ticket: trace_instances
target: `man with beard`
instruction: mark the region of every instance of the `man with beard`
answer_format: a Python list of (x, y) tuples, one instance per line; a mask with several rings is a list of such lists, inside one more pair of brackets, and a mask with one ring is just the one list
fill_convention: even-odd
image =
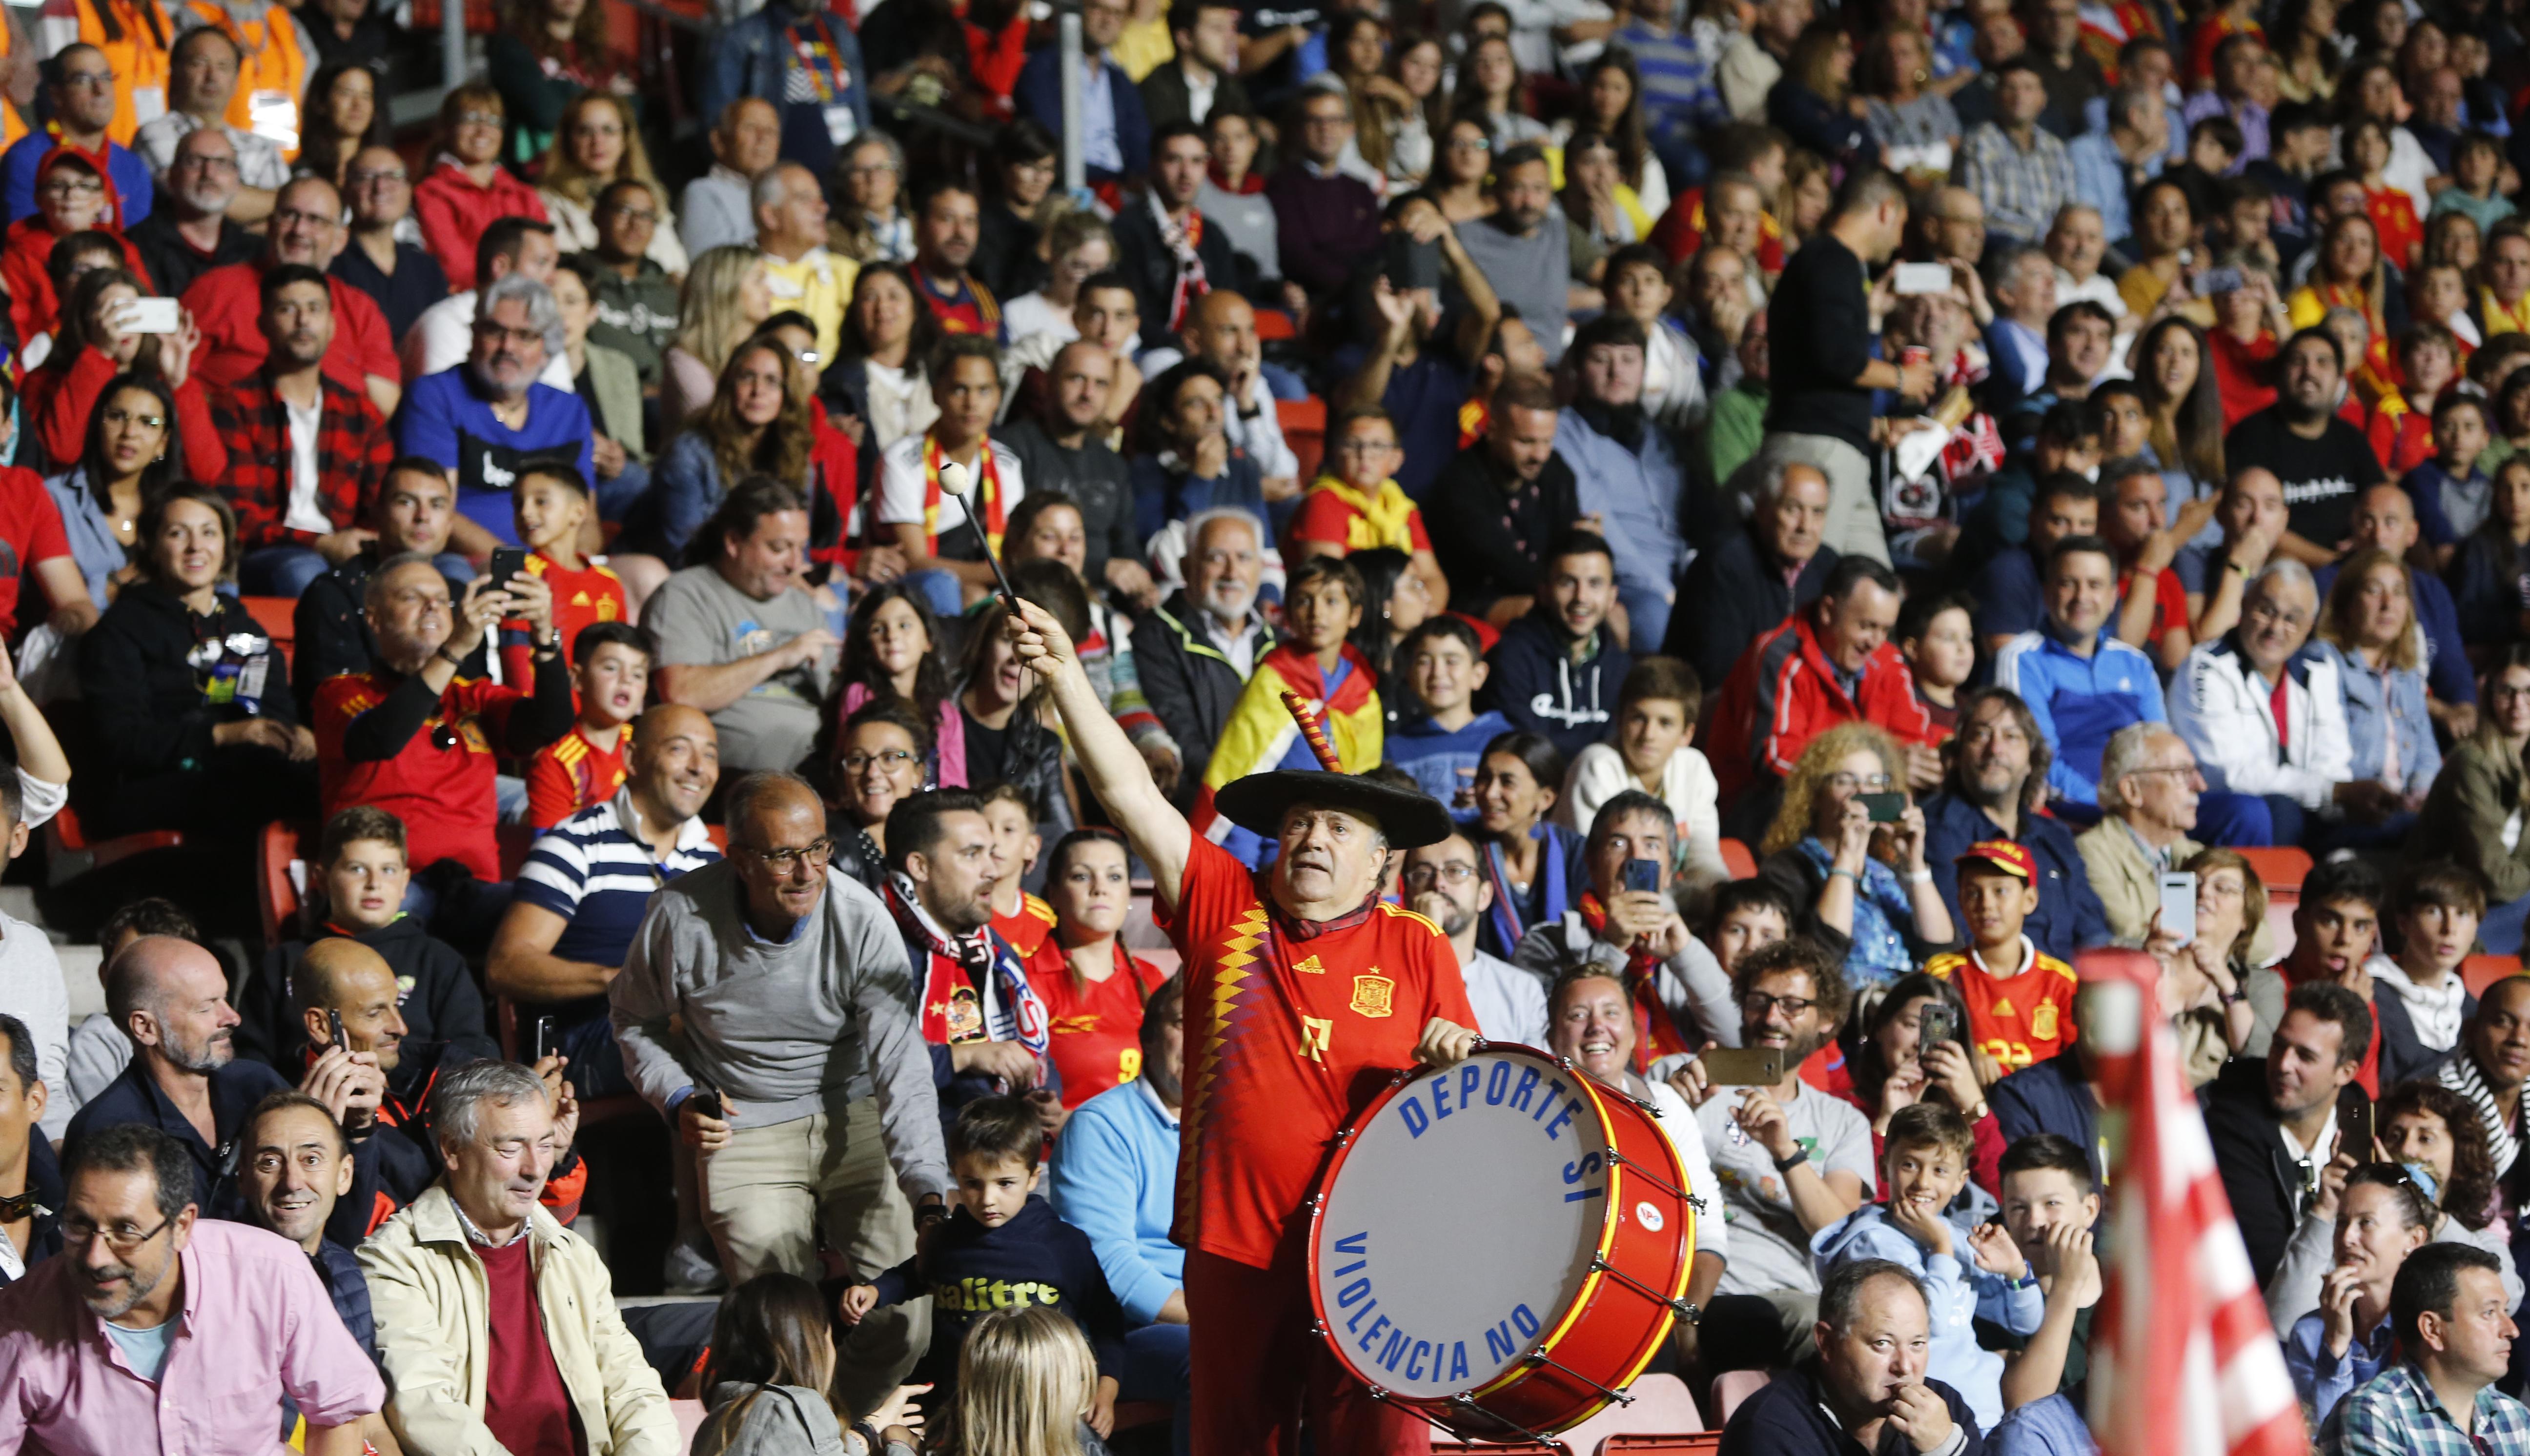
[(1973, 844), (1997, 840), (2014, 841), (2028, 850), (2036, 867), (2037, 907), (2025, 919), (2023, 931), (2044, 954), (2068, 961), (2075, 950), (2108, 943), (2112, 936), (2100, 897), (2092, 889), (2074, 837), (2061, 820), (2036, 812), (2045, 799), (2051, 752), (2026, 705), (2008, 689), (1988, 686), (1966, 694), (1960, 701), (1958, 732), (1939, 790), (1924, 802), (1927, 861), (1954, 925), (1961, 925), (1956, 858)]
[(1116, 362), (1110, 351), (1089, 341), (1073, 341), (1057, 351), (1048, 369), (1052, 386), (1039, 411), (1016, 419), (1000, 436), (1018, 462), (1031, 491), (1060, 491), (1074, 500), (1082, 518), (1087, 553), (1082, 574), (1146, 607), (1158, 604), (1158, 588), (1139, 560), (1129, 467), (1095, 428), (1105, 418), (1115, 380)]
[[(73, 1117), (62, 1149), (73, 1158), (86, 1139), (126, 1125), (139, 1124), (169, 1135), (193, 1165), (195, 1182), (183, 1198), (222, 1217), (236, 1203), (223, 1160), (255, 1104), (292, 1084), (263, 1063), (234, 1057), (233, 1039), (239, 1018), (226, 999), (226, 980), (217, 958), (198, 944), (162, 936), (135, 940), (105, 970), (106, 1012), (134, 1043), (135, 1055), (121, 1074)], [(374, 1055), (329, 1048), (311, 1062), (297, 1087), (328, 1106), (336, 1117), (374, 1115), (384, 1091), (385, 1079)], [(365, 1232), (364, 1220), (347, 1215), (334, 1232), (349, 1244)]]
[(323, 362), (334, 333), (331, 291), (324, 275), (308, 265), (285, 264), (263, 274), (261, 325), (270, 349), (258, 372), (213, 398), (212, 418), (231, 462), (221, 493), (238, 514), (239, 584), (249, 593), (295, 599), (317, 577), (349, 560), (377, 538), (360, 517), (364, 503), (377, 499), (394, 454), (384, 421), (367, 398), (324, 376)]
[(260, 240), (227, 215), (240, 190), (239, 155), (223, 129), (205, 128), (189, 134), (176, 144), (174, 157), (162, 181), (168, 203), (127, 229), (127, 236), (139, 253), (159, 294), (180, 297), (201, 274), (213, 268), (248, 260), (262, 247)]
[[(247, 379), (262, 363), (269, 345), (261, 329), (261, 273), (288, 263), (326, 269), (344, 245), (342, 197), (331, 182), (304, 176), (282, 187), (258, 256), (205, 271), (180, 296), (202, 336), (191, 369), (208, 388), (226, 388)], [(338, 383), (364, 392), (383, 417), (393, 418), (404, 392), (403, 375), (393, 339), (378, 305), (358, 287), (340, 278), (328, 278), (336, 330), (325, 356), (325, 372)]]
[(1400, 879), (1410, 907), (1439, 926), (1456, 952), (1479, 1031), (1489, 1042), (1541, 1046), (1549, 1033), (1549, 1010), (1538, 976), (1477, 948), (1477, 928), (1494, 900), (1493, 885), (1481, 872), (1479, 851), (1463, 832), (1406, 853)]
[[(433, 300), (417, 314), (411, 328), (399, 335), (398, 351), (406, 379), (414, 381), (464, 363), (469, 354), (481, 292), (506, 275), (518, 274), (548, 285), (559, 264), (560, 252), (554, 228), (543, 220), (513, 216), (496, 219), (475, 239), (475, 287), (451, 294), (443, 278)], [(574, 378), (564, 350), (553, 348), (537, 380), (566, 394), (576, 392)]]
[(2342, 1153), (2362, 1162), (2369, 1152), (2342, 1138), (2337, 1115), (2338, 1091), (2356, 1077), (2373, 1040), (2374, 1019), (2362, 997), (2333, 982), (2317, 981), (2294, 988), (2265, 1058), (2234, 1058), (2201, 1096), (2215, 1159), (2258, 1283), (2263, 1286), (2276, 1270), (2294, 1227), (2319, 1190), (2322, 1171)]
[(1518, 313), (1544, 348), (1549, 366), (1560, 360), (1568, 312), (1583, 294), (1596, 303), (1596, 291), (1572, 284), (1571, 239), (1556, 203), (1546, 156), (1536, 146), (1517, 146), (1497, 158), (1493, 189), (1496, 207), (1492, 214), (1456, 225), (1457, 238), (1504, 303)]
[(1619, 595), (1629, 620), (1629, 647), (1646, 654), (1665, 640), (1679, 578), (1690, 557), (1678, 520), (1685, 484), (1683, 466), (1668, 433), (1646, 417), (1641, 401), (1646, 341), (1642, 325), (1614, 310), (1583, 325), (1571, 342), (1577, 394), (1559, 419), (1554, 448), (1570, 465), (1577, 480), (1579, 510), (1598, 518), (1613, 550)]
[(243, 1224), (201, 1218), (187, 1151), (174, 1136), (143, 1126), (119, 1126), (69, 1148), (65, 1163), (64, 1254), (32, 1272), (0, 1307), (0, 1446), (75, 1456), (129, 1452), (154, 1432), (205, 1456), (243, 1456), (274, 1450), (279, 1404), (286, 1395), (305, 1418), (306, 1456), (359, 1456), (365, 1419), (381, 1409), (386, 1393), (378, 1373), (334, 1309), (306, 1254), (288, 1240)]
[(581, 480), (594, 480), (593, 428), (586, 405), (576, 394), (552, 388), (537, 379), (551, 357), (563, 351), (564, 328), (556, 302), (544, 283), (515, 272), (488, 285), (472, 322), (471, 349), (466, 363), (416, 379), (400, 427), (402, 452), (440, 461), (458, 492), (452, 545), (469, 558), (484, 559), (497, 547), (518, 545), (511, 485), (532, 461), (548, 458), (577, 464)]
[(1185, 586), (1134, 625), (1133, 654), (1144, 694), (1183, 756), (1178, 790), (1180, 806), (1189, 806), (1202, 783), (1212, 750), (1256, 665), (1277, 643), (1276, 631), (1256, 607), (1263, 542), (1255, 515), (1235, 506), (1199, 512), (1186, 522), (1186, 550), (1180, 569)]
[(1560, 418), (1552, 383), (1538, 375), (1512, 375), (1494, 390), (1482, 439), (1458, 452), (1434, 480), (1423, 513), (1435, 556), (1451, 580), (1453, 609), (1501, 628), (1526, 615), (1536, 604), (1548, 544), (1581, 520), (1574, 469), (1554, 449)]
[(2225, 459), (2234, 476), (2253, 466), (2269, 470), (2281, 481), (2288, 527), (2274, 549), (2310, 567), (2328, 564), (2351, 534), (2354, 504), (2361, 492), (2387, 479), (2363, 433), (2337, 415), (2344, 378), (2344, 364), (2337, 339), (2321, 326), (2297, 332), (2283, 347), (2278, 361), (2279, 396), (2275, 404), (2240, 420), (2225, 437)]
[(998, 342), (1004, 333), (999, 303), (983, 283), (967, 270), (981, 239), (978, 195), (970, 184), (954, 179), (934, 183), (918, 196), (915, 207), (916, 253), (911, 269), (920, 300), (929, 308), (944, 334), (980, 334)]

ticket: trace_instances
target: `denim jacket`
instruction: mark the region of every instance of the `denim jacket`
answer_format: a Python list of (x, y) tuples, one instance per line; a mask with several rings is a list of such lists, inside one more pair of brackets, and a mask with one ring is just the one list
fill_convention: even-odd
[[(722, 33), (705, 78), (700, 114), (706, 126), (716, 125), (724, 107), (742, 96), (765, 99), (779, 110), (784, 103), (786, 68), (793, 55), (784, 33), (799, 16), (791, 6), (776, 0), (732, 25)], [(865, 133), (871, 127), (867, 72), (853, 28), (841, 14), (828, 14), (828, 27), (839, 61), (854, 81), (845, 96), (856, 115), (858, 130)]]
[(2427, 711), (2425, 679), (2420, 669), (2371, 668), (2331, 643), (2315, 640), (2313, 646), (2337, 661), (2343, 689), (2347, 731), (2352, 748), (2351, 777), (2357, 780), (2380, 779), (2386, 756), (2388, 737), (2394, 724), (2399, 750), (2397, 789), (2418, 794), (2429, 788), (2441, 768), (2442, 757)]

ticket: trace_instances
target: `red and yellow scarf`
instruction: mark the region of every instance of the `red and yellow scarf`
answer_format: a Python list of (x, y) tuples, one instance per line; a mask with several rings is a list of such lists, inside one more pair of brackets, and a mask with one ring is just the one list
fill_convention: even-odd
[[(1006, 523), (1004, 495), (991, 443), (988, 438), (979, 443), (977, 475), (963, 504), (972, 518), (981, 522), (989, 549), (997, 556), (1000, 552)], [(923, 445), (924, 490), (923, 520), (927, 554), (937, 556), (942, 492), (940, 471), (946, 458), (934, 435), (926, 432)]]
[[(1648, 944), (1638, 942), (1628, 947), (1623, 979), (1632, 1001), (1637, 1037), (1631, 1066), (1640, 1074), (1655, 1060), (1663, 1056), (1696, 1052), (1697, 1048), (1676, 1024), (1661, 996), (1658, 979), (1664, 962)], [(1586, 925), (1595, 935), (1607, 925), (1609, 912), (1593, 891), (1583, 891), (1576, 905)]]

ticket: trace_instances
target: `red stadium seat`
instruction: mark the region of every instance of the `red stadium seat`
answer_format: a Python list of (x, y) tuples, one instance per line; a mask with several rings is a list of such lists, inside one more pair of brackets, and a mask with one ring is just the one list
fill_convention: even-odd
[(2296, 847), (2280, 846), (2276, 847), (2244, 847), (2238, 851), (2256, 871), (2271, 898), (2281, 895), (2297, 901), (2301, 885), (2315, 865), (2311, 855)]
[(1754, 878), (1757, 872), (1756, 861), (1749, 847), (1743, 841), (1726, 836), (1719, 841), (1719, 851), (1726, 868), (1733, 880), (1744, 880)]
[(1323, 456), (1324, 438), (1327, 422), (1327, 405), (1323, 399), (1312, 397), (1299, 401), (1276, 401), (1278, 419), (1287, 441), (1298, 461), (1298, 476), (1303, 488), (1316, 478)]
[(2475, 954), (2466, 957), (2460, 968), (2463, 983), (2469, 995), (2482, 998), (2489, 987), (2499, 981), (2522, 973), (2523, 967), (2520, 957), (2490, 954)]
[(1743, 1370), (1724, 1374), (1715, 1380), (1713, 1397), (1714, 1417), (1717, 1428), (1726, 1426), (1739, 1404), (1770, 1382), (1773, 1373), (1765, 1371)]
[(1577, 1452), (1604, 1452), (1616, 1448), (1614, 1442), (1655, 1442), (1650, 1445), (1629, 1445), (1622, 1449), (1660, 1451), (1678, 1449), (1665, 1443), (1685, 1438), (1707, 1428), (1689, 1388), (1674, 1375), (1653, 1374), (1640, 1376), (1623, 1392), (1632, 1398), (1628, 1404), (1612, 1404), (1586, 1420), (1563, 1432), (1560, 1438)]
[(295, 645), (295, 600), (281, 597), (245, 596), (241, 598), (241, 603), (270, 638), (282, 657), (286, 667), (292, 662)]
[(1255, 329), (1260, 342), (1273, 342), (1291, 340), (1297, 336), (1296, 326), (1291, 315), (1279, 309), (1257, 308), (1254, 312)]
[(75, 809), (67, 805), (45, 825), (49, 884), (58, 887), (91, 871), (152, 850), (181, 847), (187, 841), (180, 831), (147, 831), (92, 842), (85, 836)]
[(265, 826), (258, 839), (256, 872), (257, 895), (266, 944), (279, 944), (296, 925), (304, 897), (302, 888), (304, 873), (302, 844), (314, 837), (314, 832), (293, 824), (274, 822)]
[(1609, 1436), (1598, 1445), (1596, 1456), (1717, 1456), (1722, 1439), (1722, 1432), (1717, 1430), (1670, 1435), (1640, 1434), (1622, 1434)]

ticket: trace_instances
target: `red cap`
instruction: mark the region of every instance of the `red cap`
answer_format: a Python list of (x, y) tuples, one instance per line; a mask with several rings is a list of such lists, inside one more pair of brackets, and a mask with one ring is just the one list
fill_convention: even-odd
[(1971, 861), (1984, 861), (2016, 878), (2035, 883), (2035, 866), (2029, 851), (2021, 844), (2008, 840), (1988, 840), (1974, 844), (1954, 858), (1954, 864), (1963, 866)]

